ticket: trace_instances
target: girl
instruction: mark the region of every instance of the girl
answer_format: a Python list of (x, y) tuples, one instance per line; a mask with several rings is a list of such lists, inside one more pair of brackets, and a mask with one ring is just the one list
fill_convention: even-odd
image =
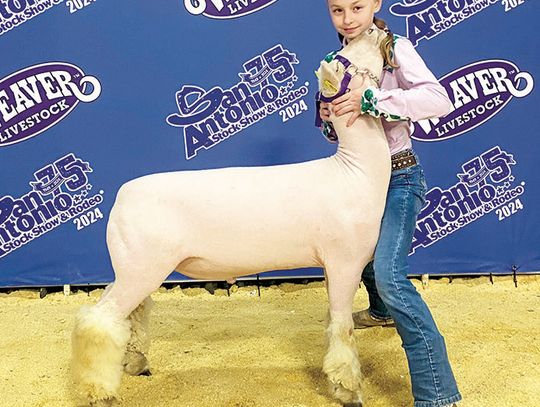
[(381, 7), (381, 0), (327, 0), (332, 22), (344, 44), (371, 28), (373, 24), (387, 32), (387, 38), (380, 47), (386, 63), (379, 88), (360, 88), (350, 91), (329, 104), (321, 103), (320, 110), (325, 136), (332, 140), (335, 136), (329, 121), (331, 108), (336, 116), (350, 114), (348, 125), (352, 124), (362, 113), (381, 118), (392, 156), (392, 172), (383, 219), (373, 261), (364, 269), (362, 279), (368, 291), (370, 305), (368, 309), (352, 314), (356, 328), (395, 325), (400, 336), (408, 361), (415, 407), (439, 407), (454, 406), (461, 398), (448, 360), (444, 339), (439, 332), (427, 306), (407, 277), (409, 267), (407, 259), (415, 228), (417, 216), (425, 201), (426, 185), (423, 170), (416, 155), (412, 150), (410, 121), (445, 116), (453, 108), (444, 88), (440, 85), (411, 44), (406, 38), (394, 36), (387, 28), (385, 22), (373, 16)]

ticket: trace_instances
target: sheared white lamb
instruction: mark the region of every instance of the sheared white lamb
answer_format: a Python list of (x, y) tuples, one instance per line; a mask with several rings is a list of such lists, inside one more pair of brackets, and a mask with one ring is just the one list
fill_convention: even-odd
[[(328, 347), (322, 370), (327, 374), (333, 395), (346, 405), (361, 406), (361, 371), (353, 334), (352, 303), (364, 267), (372, 257), (378, 237), (390, 174), (390, 153), (380, 120), (362, 115), (351, 127), (346, 127), (350, 114), (330, 117), (339, 139), (337, 152), (331, 157), (291, 165), (174, 172), (149, 175), (130, 181), (120, 188), (107, 226), (107, 242), (116, 278), (95, 306), (82, 308), (77, 317), (72, 338), (74, 378), (79, 391), (91, 405), (110, 406), (116, 398), (123, 370), (134, 375), (148, 372), (147, 352), (148, 346), (147, 325), (151, 293), (158, 288), (174, 269), (194, 279), (222, 280), (273, 270), (315, 267), (324, 267), (329, 300)], [(318, 74), (322, 97), (332, 96), (339, 88), (346, 72), (352, 75), (349, 88), (363, 86), (363, 80), (381, 76), (383, 63), (379, 45), (386, 33), (374, 28), (350, 42), (338, 55), (330, 55), (322, 62)], [(341, 57), (348, 59), (353, 64), (345, 69)]]

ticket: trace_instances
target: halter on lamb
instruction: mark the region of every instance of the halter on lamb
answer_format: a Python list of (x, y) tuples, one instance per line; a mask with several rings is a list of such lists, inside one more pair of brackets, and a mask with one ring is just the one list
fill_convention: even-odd
[[(370, 40), (379, 44), (384, 33), (374, 24), (363, 36), (357, 37), (351, 41), (340, 51), (336, 51), (328, 54), (322, 62), (320, 68), (316, 73), (319, 79), (319, 84), (320, 90), (317, 94), (317, 101), (329, 103), (348, 92), (354, 76), (361, 75), (366, 79), (370, 80), (372, 85), (379, 87), (379, 80), (383, 62), (381, 53), (373, 54), (374, 49)], [(322, 122), (317, 104), (316, 120), (314, 125), (321, 127), (325, 136), (330, 142), (337, 142), (337, 135), (331, 123)], [(357, 65), (351, 61), (358, 61), (361, 57), (361, 64)]]
[[(116, 278), (95, 306), (83, 308), (77, 316), (72, 338), (74, 378), (80, 393), (92, 405), (110, 406), (116, 398), (123, 370), (130, 374), (143, 374), (148, 371), (146, 355), (148, 348), (147, 329), (150, 294), (160, 286), (173, 269), (193, 278), (220, 280), (272, 270), (306, 267), (324, 267), (329, 298), (328, 349), (323, 364), (333, 393), (341, 402), (361, 406), (361, 371), (353, 335), (352, 302), (364, 267), (373, 255), (384, 207), (390, 172), (390, 154), (380, 120), (365, 115), (356, 120), (353, 126), (346, 128), (349, 115), (330, 117), (339, 138), (338, 150), (333, 156), (304, 163), (276, 166), (176, 172), (155, 174), (132, 180), (120, 188), (108, 222), (107, 242)], [(337, 54), (379, 76), (382, 71), (382, 60), (378, 46), (385, 33), (374, 28), (353, 41)], [(341, 67), (338, 58), (322, 62), (319, 73), (322, 97), (332, 97), (327, 88), (338, 88), (344, 73), (353, 69)], [(359, 76), (351, 76), (349, 87), (361, 85)]]

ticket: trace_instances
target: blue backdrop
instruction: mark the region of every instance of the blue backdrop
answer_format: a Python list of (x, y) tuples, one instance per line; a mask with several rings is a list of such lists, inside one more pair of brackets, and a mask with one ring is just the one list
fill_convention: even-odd
[[(19, 286), (100, 283), (111, 281), (113, 274), (105, 243), (106, 222), (118, 188), (127, 180), (149, 173), (177, 170), (278, 164), (304, 161), (330, 155), (336, 150), (313, 125), (316, 79), (313, 73), (325, 53), (340, 47), (323, 0), (164, 0), (159, 2), (86, 0), (0, 0), (0, 176), (0, 286)], [(532, 0), (404, 0), (400, 3), (385, 2), (380, 15), (395, 33), (409, 37), (450, 95), (456, 109), (444, 119), (414, 123), (413, 144), (424, 165), (429, 185), (427, 204), (420, 215), (410, 257), (412, 274), (447, 274), (529, 272), (540, 270), (540, 216), (534, 208), (540, 193), (535, 164), (540, 154), (535, 127), (540, 101), (533, 83), (540, 69), (534, 41), (537, 35), (533, 20), (540, 10)], [(321, 275), (320, 269), (265, 274), (284, 276)], [(219, 106), (215, 95), (227, 96)], [(185, 278), (175, 273), (173, 279)]]

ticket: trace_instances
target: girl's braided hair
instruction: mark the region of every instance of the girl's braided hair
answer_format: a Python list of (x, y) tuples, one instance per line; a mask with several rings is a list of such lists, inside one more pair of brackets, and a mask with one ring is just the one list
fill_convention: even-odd
[[(380, 29), (385, 31), (387, 35), (385, 39), (381, 42), (380, 46), (381, 54), (382, 54), (385, 66), (389, 66), (393, 68), (397, 68), (399, 67), (393, 60), (393, 51), (392, 53), (394, 39), (393, 34), (389, 29), (385, 21), (376, 17), (375, 16), (373, 21), (376, 26)], [(338, 33), (339, 41), (343, 43), (344, 36)]]

